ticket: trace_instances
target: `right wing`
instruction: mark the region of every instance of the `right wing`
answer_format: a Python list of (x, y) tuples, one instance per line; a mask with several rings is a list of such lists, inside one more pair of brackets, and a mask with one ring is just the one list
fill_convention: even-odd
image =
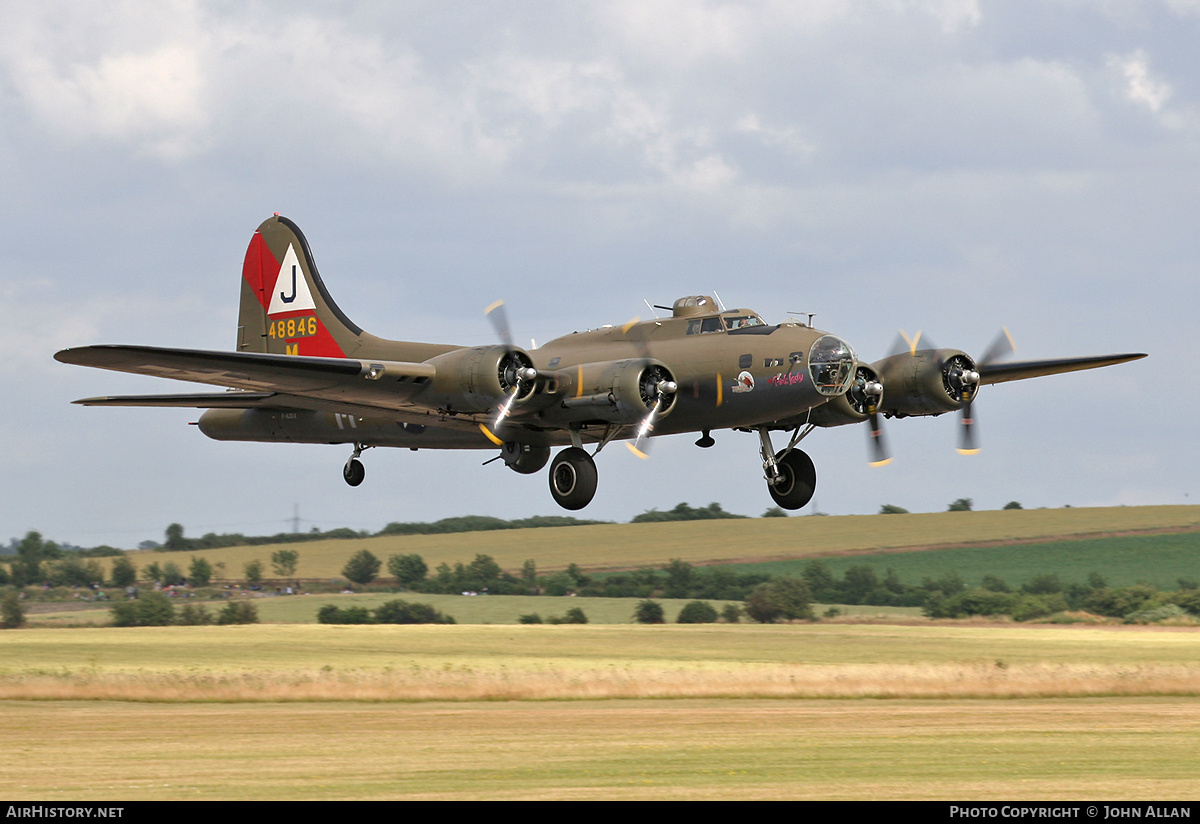
[(986, 385), (1055, 374), (1092, 369), (1126, 362), (1147, 357), (1145, 353), (1130, 353), (1109, 355), (1012, 362), (1003, 361), (979, 365), (980, 383)]

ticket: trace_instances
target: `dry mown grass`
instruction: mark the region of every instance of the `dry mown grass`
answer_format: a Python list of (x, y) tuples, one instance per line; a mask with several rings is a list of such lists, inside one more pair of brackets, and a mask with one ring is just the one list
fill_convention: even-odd
[(137, 704), (126, 702), (0, 702), (7, 745), (0, 749), (0, 795), (15, 800), (232, 799), (330, 800), (337, 799), (961, 799), (1163, 799), (1195, 797), (1200, 790), (1195, 742), (1200, 729), (1200, 703), (1184, 697), (1071, 699), (905, 701), (733, 700), (399, 703)]
[(1166, 696), (1200, 696), (1200, 666), (1084, 664), (864, 664), (830, 665), (777, 664), (573, 667), (539, 665), (528, 668), (476, 668), (469, 666), (413, 667), (385, 671), (324, 669), (209, 673), (185, 672), (111, 672), (77, 671), (8, 673), (0, 677), (0, 700), (108, 700), (150, 702), (444, 701), (498, 701), (665, 698), (1036, 698)]

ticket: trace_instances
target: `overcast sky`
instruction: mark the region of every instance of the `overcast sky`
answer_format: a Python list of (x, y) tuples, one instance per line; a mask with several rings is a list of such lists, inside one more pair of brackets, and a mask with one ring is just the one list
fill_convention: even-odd
[[(383, 337), (476, 345), (494, 341), (482, 309), (503, 297), (519, 342), (622, 321), (686, 294), (712, 293), (778, 323), (790, 311), (816, 312), (815, 324), (848, 339), (868, 362), (885, 356), (900, 327), (977, 354), (1007, 325), (1023, 359), (1145, 350), (1150, 359), (1106, 369), (984, 388), (975, 406), (982, 453), (957, 456), (954, 416), (887, 422), (894, 463), (870, 469), (865, 425), (815, 432), (805, 443), (820, 473), (815, 508), (831, 514), (873, 513), (886, 503), (929, 512), (968, 496), (980, 507), (1196, 503), (1200, 447), (1195, 433), (1200, 186), (1200, 5), (1196, 0), (673, 2), (47, 3), (0, 5), (0, 378), (0, 542), (34, 528), (59, 541), (132, 547), (180, 521), (188, 533), (284, 531), (297, 508), (305, 530), (481, 514), (512, 518), (556, 513), (544, 475), (518, 476), (483, 452), (369, 450), (365, 485), (350, 490), (340, 477), (350, 447), (216, 443), (189, 426), (196, 410), (77, 408), (70, 400), (100, 394), (188, 391), (190, 385), (57, 364), (51, 354), (67, 346), (112, 342), (222, 349), (233, 347), (241, 261), (255, 226), (277, 211), (303, 228), (327, 285), (355, 323)], [(769, 507), (755, 435), (724, 431), (708, 451), (681, 435), (662, 440), (647, 463), (618, 448), (599, 454), (600, 491), (583, 516), (618, 520), (683, 501), (757, 515)]]

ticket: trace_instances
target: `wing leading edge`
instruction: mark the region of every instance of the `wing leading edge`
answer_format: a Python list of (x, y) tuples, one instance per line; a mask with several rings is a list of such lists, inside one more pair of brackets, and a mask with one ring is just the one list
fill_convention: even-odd
[(980, 384), (993, 384), (1042, 376), (1090, 369), (1123, 363), (1147, 357), (1145, 353), (1122, 354), (1028, 361), (1000, 362), (979, 365)]

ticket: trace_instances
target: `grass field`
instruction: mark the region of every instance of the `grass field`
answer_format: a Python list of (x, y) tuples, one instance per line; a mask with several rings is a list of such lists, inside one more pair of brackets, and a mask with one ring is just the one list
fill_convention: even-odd
[[(375, 605), (396, 595), (258, 598), (263, 624), (223, 627), (32, 629), (0, 632), (0, 795), (13, 800), (244, 799), (1062, 799), (1163, 800), (1200, 795), (1200, 630), (1182, 627), (1059, 627), (944, 622), (672, 625), (629, 625), (634, 599), (414, 596), (458, 618), (455, 626), (328, 626), (309, 623), (322, 603)], [(1130, 576), (1171, 586), (1178, 577), (1195, 577), (1200, 506), (616, 525), (300, 544), (300, 578), (335, 577), (348, 556), (364, 546), (379, 555), (417, 552), (432, 566), (490, 553), (508, 570), (533, 557), (543, 571), (575, 562), (586, 569), (658, 566), (674, 556), (694, 562), (827, 558), (836, 572), (852, 562), (894, 567), (905, 580), (955, 569), (970, 582), (981, 568), (1019, 585), (1023, 576), (1095, 568), (1119, 586)], [(575, 605), (593, 618), (589, 625), (514, 625), (521, 613), (561, 614)], [(268, 561), (272, 546), (205, 552), (235, 573), (251, 557)], [(188, 559), (185, 554), (140, 556), (138, 562)], [(1090, 538), (1038, 547), (1061, 535)], [(1144, 538), (1138, 531), (1183, 530)]]
[(0, 699), (77, 698), (148, 701), (427, 700), (522, 700), (653, 697), (926, 697), (1200, 695), (1200, 633), (1190, 629), (1063, 628), (1006, 626), (800, 624), (790, 625), (719, 625), (405, 626), (255, 625), (221, 627), (32, 630), (0, 633)]
[(7, 735), (0, 751), (0, 794), (12, 800), (237, 799), (662, 799), (733, 798), (1153, 799), (1192, 798), (1200, 791), (1200, 635), (1194, 630), (796, 624), (792, 625), (330, 627), (318, 625), (20, 631), (0, 633), (0, 718)]
[(0, 752), (0, 792), (9, 800), (69, 801), (147, 799), (595, 799), (879, 799), (1028, 800), (1051, 799), (1159, 800), (1195, 798), (1200, 792), (1195, 741), (1200, 733), (1200, 707), (1194, 699), (1136, 699), (929, 701), (718, 700), (367, 704), (152, 705), (96, 702), (4, 702), (0, 707), (7, 745)]

